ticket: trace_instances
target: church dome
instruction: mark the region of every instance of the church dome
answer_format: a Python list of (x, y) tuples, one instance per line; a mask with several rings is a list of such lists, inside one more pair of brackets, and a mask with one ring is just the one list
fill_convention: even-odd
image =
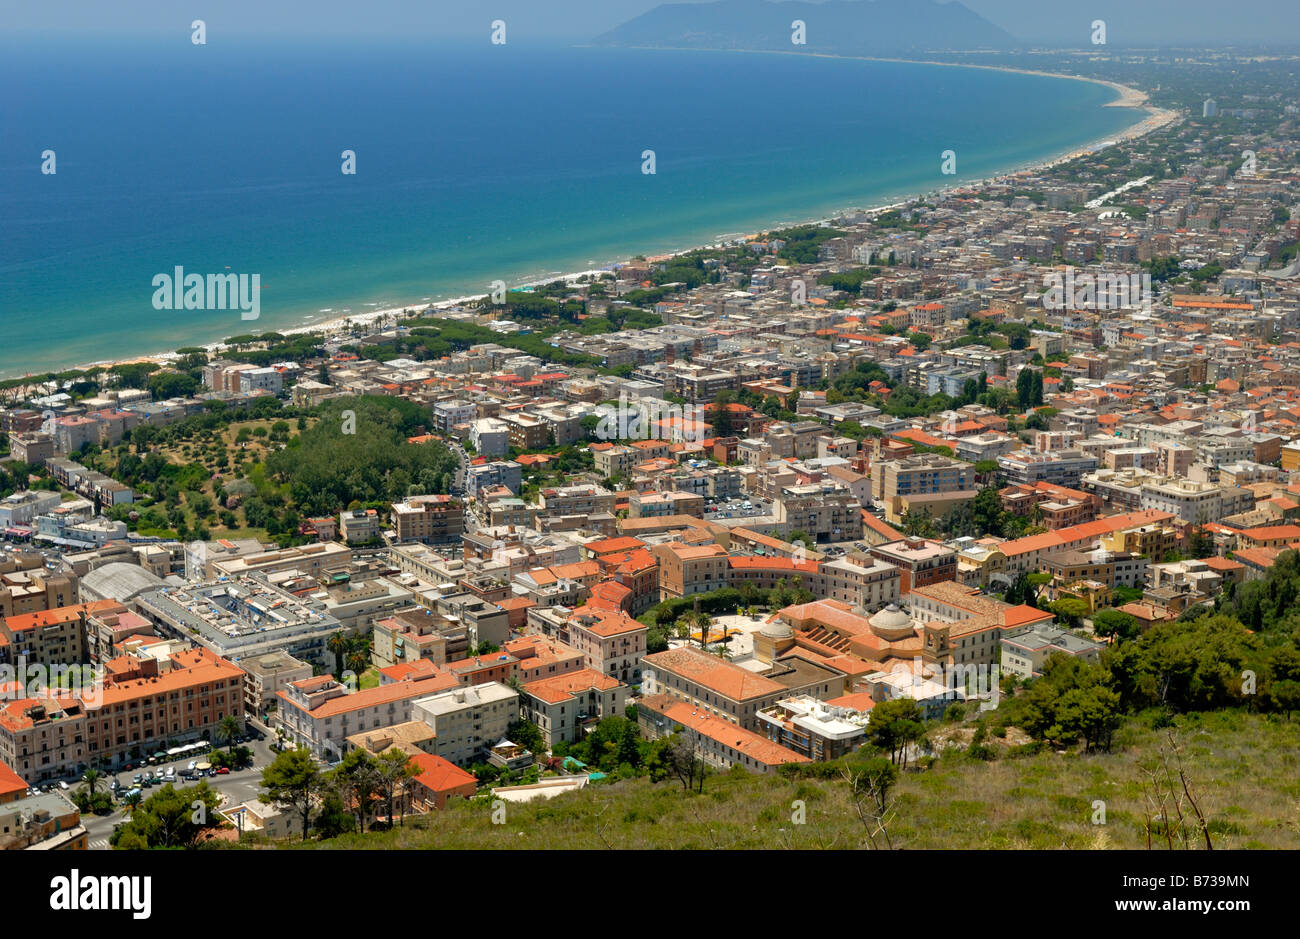
[(787, 623), (779, 619), (775, 619), (765, 623), (760, 628), (760, 634), (767, 639), (776, 640), (781, 640), (793, 638), (793, 630)]
[(891, 603), (871, 617), (869, 621), (871, 631), (881, 638), (888, 640), (899, 640), (911, 637), (914, 633), (910, 615), (901, 609), (895, 604)]

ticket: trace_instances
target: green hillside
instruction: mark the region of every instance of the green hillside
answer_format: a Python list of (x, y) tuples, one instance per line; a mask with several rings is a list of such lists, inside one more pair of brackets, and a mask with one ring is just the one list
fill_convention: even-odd
[[(969, 755), (972, 725), (950, 725), (946, 735), (951, 745), (927, 767), (905, 770), (890, 795), (893, 815), (888, 842), (904, 848), (1145, 848), (1144, 772), (1172, 737), (1178, 744), (1191, 795), (1206, 818), (1214, 848), (1300, 848), (1300, 722), (1234, 710), (1179, 716), (1168, 728), (1154, 711), (1126, 720), (1114, 736), (1112, 752), (1061, 752), (1024, 745), (1014, 729), (1004, 739), (989, 735), (984, 758)], [(677, 781), (650, 783), (645, 777), (600, 784), (544, 802), (506, 806), (506, 824), (493, 825), (491, 800), (460, 801), (433, 815), (407, 819), (404, 828), (306, 843), (286, 842), (281, 847), (400, 849), (564, 849), (857, 848), (867, 846), (865, 831), (838, 766), (817, 763), (800, 776), (758, 777), (739, 772), (708, 776), (703, 794), (687, 793)], [(1205, 847), (1192, 807), (1183, 801), (1192, 847)], [(1105, 824), (1093, 824), (1094, 800), (1105, 801)], [(792, 823), (797, 799), (805, 804), (806, 824)], [(1167, 839), (1157, 831), (1153, 847), (1167, 849)], [(1171, 783), (1182, 793), (1175, 764)]]

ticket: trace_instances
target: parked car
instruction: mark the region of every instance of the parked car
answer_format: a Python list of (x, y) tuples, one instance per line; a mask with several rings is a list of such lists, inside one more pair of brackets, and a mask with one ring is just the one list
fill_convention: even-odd
[(230, 769), (225, 766), (221, 766), (215, 770), (216, 775), (226, 775), (230, 773)]
[(132, 781), (137, 786), (142, 783), (144, 777), (142, 773), (137, 773), (133, 776)]
[(187, 771), (191, 771), (191, 772), (195, 770), (197, 765), (197, 761), (191, 760), (186, 767)]

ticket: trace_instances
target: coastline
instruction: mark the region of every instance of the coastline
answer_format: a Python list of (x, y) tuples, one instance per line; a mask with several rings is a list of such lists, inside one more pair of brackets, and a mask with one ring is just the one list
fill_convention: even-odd
[[(1149, 105), (1147, 93), (1119, 83), (1096, 78), (1006, 66), (946, 62), (931, 60), (771, 50), (700, 49), (699, 48), (657, 47), (627, 47), (648, 50), (733, 52), (766, 55), (792, 55), (821, 58), (980, 69), (1094, 83), (1114, 90), (1120, 97), (1101, 106), (1143, 109), (1149, 116), (1119, 133), (1075, 148), (1058, 156), (1037, 160), (993, 175), (925, 192), (910, 192), (899, 201), (862, 206), (843, 207), (832, 214), (774, 223), (764, 229), (828, 222), (849, 211), (876, 215), (899, 208), (928, 195), (958, 192), (1043, 171), (1103, 148), (1150, 134), (1178, 120), (1178, 113)], [(448, 309), (489, 296), (484, 292), (433, 301), (426, 298), (399, 305), (332, 316), (296, 327), (262, 330), (288, 336), (317, 334), (334, 339), (358, 326), (377, 327), (407, 315)], [(180, 357), (174, 350), (67, 365), (48, 371), (81, 370), (144, 362), (164, 365)], [(561, 281), (573, 282), (583, 276), (598, 276), (627, 257), (621, 257), (597, 268), (548, 275), (544, 278), (510, 283), (510, 290)], [(655, 256), (674, 257), (748, 236), (737, 233), (717, 242), (698, 244), (659, 252)], [(210, 354), (219, 353), (229, 347), (223, 339), (207, 343), (192, 343)], [(312, 314), (298, 313), (300, 319)], [(22, 389), (35, 387), (35, 381)]]

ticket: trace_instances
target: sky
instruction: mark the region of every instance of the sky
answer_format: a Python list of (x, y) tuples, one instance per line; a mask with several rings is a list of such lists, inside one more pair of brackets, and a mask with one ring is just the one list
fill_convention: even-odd
[[(390, 36), (408, 38), (486, 35), (493, 19), (507, 22), (508, 39), (587, 40), (658, 5), (658, 0), (184, 0), (0, 0), (0, 37), (11, 31), (88, 32), (107, 34), (162, 34), (178, 28), (187, 32), (191, 19), (204, 18), (211, 37), (227, 29), (230, 34), (288, 38), (296, 36)], [(965, 5), (1017, 37), (1031, 43), (1077, 46), (1088, 44), (1090, 22), (1105, 19), (1110, 45), (1167, 45), (1183, 43), (1300, 43), (1300, 0), (965, 0)]]

